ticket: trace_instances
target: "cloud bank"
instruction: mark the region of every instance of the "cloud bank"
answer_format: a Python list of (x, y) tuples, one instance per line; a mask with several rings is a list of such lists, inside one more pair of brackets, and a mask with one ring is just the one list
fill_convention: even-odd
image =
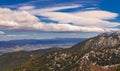
[[(23, 31), (21, 30), (28, 31), (39, 31), (50, 32), (48, 31), (57, 32), (104, 32), (117, 31), (120, 29), (116, 28), (114, 28), (120, 25), (120, 23), (116, 22), (111, 22), (107, 20), (115, 19), (119, 15), (116, 13), (114, 13), (106, 11), (98, 10), (82, 11), (70, 13), (61, 12), (57, 12), (57, 10), (67, 9), (72, 8), (77, 8), (83, 6), (81, 5), (74, 5), (72, 6), (66, 6), (56, 7), (40, 9), (35, 9), (35, 7), (33, 6), (29, 6), (19, 7), (18, 10), (12, 10), (8, 8), (0, 8), (0, 30), (12, 30)], [(53, 21), (57, 21), (59, 23), (50, 23), (42, 22), (40, 18), (36, 17), (36, 15), (47, 17), (48, 19)]]

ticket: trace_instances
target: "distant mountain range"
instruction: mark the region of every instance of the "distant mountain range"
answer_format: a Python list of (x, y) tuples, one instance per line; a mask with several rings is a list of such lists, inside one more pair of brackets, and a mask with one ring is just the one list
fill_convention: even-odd
[(62, 44), (73, 43), (77, 43), (81, 41), (85, 40), (85, 38), (57, 38), (53, 39), (31, 39), (17, 40), (4, 41), (0, 41), (0, 47), (5, 47), (6, 48), (18, 46), (31, 45), (36, 45), (43, 44), (41, 45), (52, 44)]
[(63, 48), (70, 47), (75, 44), (81, 41), (85, 40), (85, 38), (57, 38), (53, 39), (31, 39), (17, 40), (4, 41), (0, 41), (0, 54), (3, 53), (16, 51), (23, 50), (28, 50), (28, 51), (40, 49), (45, 49), (54, 47)]
[[(91, 38), (90, 38), (79, 43), (75, 45), (70, 48), (62, 49), (53, 49), (49, 51), (48, 50), (41, 53), (41, 51), (34, 51), (26, 52), (26, 51), (2, 54), (4, 55), (0, 56), (0, 71), (120, 71), (120, 32), (118, 31), (119, 32), (109, 33), (103, 33), (98, 35), (98, 36)], [(13, 59), (8, 59), (11, 58)]]

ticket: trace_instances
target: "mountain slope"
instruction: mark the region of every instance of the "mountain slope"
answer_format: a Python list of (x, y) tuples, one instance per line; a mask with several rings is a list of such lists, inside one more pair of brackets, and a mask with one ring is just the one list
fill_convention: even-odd
[(26, 62), (22, 65), (22, 69), (19, 65), (19, 67), (14, 67), (13, 69), (19, 70), (21, 71), (25, 69), (25, 70), (32, 71), (99, 71), (97, 70), (102, 71), (116, 71), (119, 65), (120, 59), (120, 47), (117, 47), (109, 49), (105, 49), (98, 51), (91, 51), (87, 53), (83, 56), (81, 57), (80, 55), (76, 54), (73, 53), (68, 51), (69, 52), (56, 51), (44, 54), (36, 58), (31, 59)]
[(43, 49), (32, 51), (20, 51), (18, 52), (6, 53), (0, 56), (0, 71), (4, 71), (9, 68), (11, 68), (15, 66), (18, 66), (24, 63), (28, 60), (33, 57), (36, 57), (41, 54), (52, 51), (57, 50), (61, 50), (58, 48), (51, 48), (47, 49)]
[(120, 32), (116, 32), (112, 33), (104, 33), (100, 34), (97, 36), (86, 40), (80, 43), (79, 43), (72, 47), (67, 49), (61, 50), (57, 50), (45, 53), (31, 58), (22, 64), (17, 66), (12, 67), (14, 68), (10, 68), (6, 71), (119, 71), (120, 61)]

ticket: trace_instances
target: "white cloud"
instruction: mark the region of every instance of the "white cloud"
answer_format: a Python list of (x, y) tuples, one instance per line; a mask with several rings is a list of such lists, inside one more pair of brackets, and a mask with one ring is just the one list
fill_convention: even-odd
[[(116, 31), (120, 29), (112, 28), (120, 25), (120, 23), (114, 22), (110, 22), (105, 19), (113, 19), (117, 17), (118, 15), (118, 14), (106, 11), (88, 11), (79, 12), (71, 13), (58, 12), (54, 12), (54, 11), (63, 9), (74, 8), (80, 7), (82, 5), (75, 5), (73, 6), (68, 6), (56, 7), (41, 9), (33, 9), (36, 8), (32, 6), (28, 6), (19, 8), (19, 10), (11, 10), (7, 8), (0, 8), (0, 30), (23, 30), (46, 31), (52, 31), (59, 32), (63, 31), (82, 32), (101, 32)], [(35, 16), (33, 15), (39, 15), (47, 17), (52, 20), (54, 21), (58, 21), (60, 23), (48, 23), (42, 22)]]
[(36, 8), (33, 6), (23, 6), (21, 7), (17, 8), (20, 10), (30, 10)]
[[(89, 15), (93, 15), (93, 17), (87, 17), (87, 15), (86, 14), (82, 14), (84, 15), (82, 16), (77, 15), (74, 13), (75, 14), (68, 13), (54, 12), (47, 12), (49, 13), (45, 13), (39, 14), (43, 16), (50, 17), (48, 18), (55, 21), (59, 21), (61, 23), (72, 23), (79, 26), (88, 26), (103, 27), (115, 27), (120, 25), (120, 23), (106, 21), (101, 19), (105, 18), (102, 16), (98, 16), (97, 17), (93, 14), (96, 14), (94, 12)], [(108, 18), (115, 18), (116, 16), (111, 17), (110, 15), (110, 17), (108, 16), (109, 17), (105, 16)], [(81, 14), (85, 12), (83, 12), (78, 13)], [(103, 13), (99, 13), (99, 14), (100, 15), (100, 14), (103, 15)], [(113, 14), (112, 12), (111, 15)], [(85, 15), (85, 18), (84, 16)]]
[(2, 31), (0, 31), (0, 35), (4, 34), (4, 32)]
[(0, 29), (11, 29), (9, 30), (15, 29), (13, 30), (18, 29), (31, 29), (32, 28), (34, 24), (38, 24), (39, 23), (39, 19), (33, 15), (30, 14), (30, 13), (23, 11), (13, 11), (7, 8), (0, 8)]
[(89, 11), (81, 12), (73, 13), (76, 15), (82, 17), (89, 18), (100, 19), (104, 20), (109, 19), (113, 19), (117, 17), (119, 15), (117, 13), (107, 12), (109, 11), (96, 10), (93, 10)]
[(103, 32), (106, 30), (101, 28), (95, 27), (84, 27), (78, 26), (67, 24), (57, 24), (51, 23), (49, 24), (41, 24), (35, 25), (37, 29), (38, 28), (39, 31), (41, 29), (43, 31), (56, 31), (54, 32), (58, 31), (60, 32), (63, 31), (61, 32), (68, 31), (79, 32), (77, 31), (82, 32)]
[[(54, 7), (46, 8), (42, 9), (44, 8), (40, 9), (35, 9), (27, 10), (28, 12), (32, 14), (37, 15), (41, 13), (51, 12), (64, 9), (77, 8), (82, 7), (82, 5), (71, 5), (73, 6), (69, 5), (71, 6), (66, 6)], [(21, 8), (24, 8), (28, 6), (25, 6), (23, 7), (18, 8), (18, 10), (21, 10)]]

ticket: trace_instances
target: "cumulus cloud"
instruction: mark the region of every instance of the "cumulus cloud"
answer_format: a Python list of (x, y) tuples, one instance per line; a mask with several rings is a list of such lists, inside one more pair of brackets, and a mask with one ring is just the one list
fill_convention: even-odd
[[(78, 12), (70, 13), (58, 12), (54, 12), (57, 10), (73, 8), (77, 8), (83, 6), (81, 5), (74, 5), (72, 6), (68, 6), (56, 7), (41, 9), (35, 9), (35, 7), (33, 6), (25, 6), (21, 7), (17, 10), (12, 10), (8, 8), (0, 8), (0, 30), (24, 30), (41, 31), (50, 31), (59, 32), (63, 31), (78, 32), (102, 32), (115, 31), (120, 30), (117, 28), (113, 28), (120, 25), (120, 23), (114, 22), (110, 22), (106, 20), (111, 19), (115, 19), (118, 15), (118, 14), (106, 11), (99, 10), (87, 11)], [(58, 21), (58, 23), (49, 23), (41, 22), (41, 20), (37, 17), (34, 15), (38, 15), (47, 17), (51, 20), (56, 21)]]
[(39, 19), (33, 15), (29, 14), (28, 12), (22, 11), (13, 11), (7, 8), (0, 8), (0, 29), (8, 29), (12, 30), (13, 28), (13, 30), (18, 29), (31, 29), (32, 28), (34, 24), (38, 24), (39, 23)]

